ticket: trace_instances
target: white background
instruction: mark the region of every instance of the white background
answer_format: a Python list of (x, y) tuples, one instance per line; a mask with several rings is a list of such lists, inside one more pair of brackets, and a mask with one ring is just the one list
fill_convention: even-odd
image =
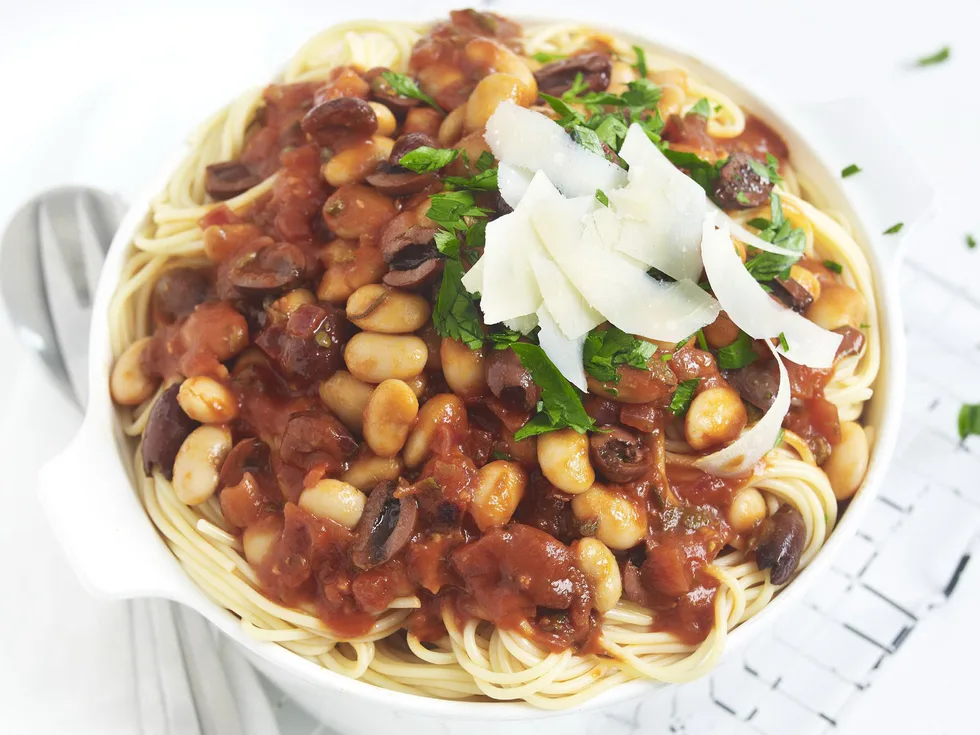
[[(39, 2), (0, 0), (0, 224), (28, 196), (46, 187), (72, 182), (93, 184), (130, 198), (138, 193), (192, 127), (242, 88), (257, 83), (313, 31), (356, 15), (398, 18), (397, 2), (188, 1), (141, 5), (133, 1)], [(716, 57), (735, 59), (792, 103), (852, 95), (871, 97), (882, 107), (940, 192), (942, 211), (924, 244), (937, 271), (980, 273), (962, 244), (967, 230), (980, 236), (976, 173), (980, 158), (980, 43), (980, 4), (969, 0), (898, 1), (864, 0), (704, 0), (697, 2), (565, 2), (535, 2), (533, 13), (591, 18), (641, 31), (644, 26), (672, 29), (681, 38), (712, 46)], [(78, 417), (47, 384), (38, 363), (20, 351), (6, 317), (0, 317), (0, 493), (0, 554), (6, 574), (0, 600), (0, 731), (12, 733), (128, 733), (133, 731), (129, 651), (118, 634), (124, 616), (115, 606), (90, 599), (74, 582), (41, 517), (34, 495), (35, 471), (70, 437)], [(972, 563), (951, 601), (921, 624), (839, 724), (839, 733), (975, 732), (975, 619), (980, 601), (980, 564)], [(908, 62), (950, 44), (953, 58), (941, 67), (911, 70)], [(420, 1), (412, 11), (439, 13), (451, 5)], [(949, 407), (943, 421), (955, 422), (955, 407)], [(519, 5), (502, 1), (495, 6), (505, 11)], [(913, 354), (912, 360), (929, 360), (929, 354)], [(979, 380), (972, 400), (980, 401)], [(69, 492), (74, 478), (63, 478)]]

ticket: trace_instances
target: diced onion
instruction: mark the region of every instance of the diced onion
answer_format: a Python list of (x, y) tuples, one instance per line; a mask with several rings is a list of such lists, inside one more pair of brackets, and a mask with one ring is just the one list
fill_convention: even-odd
[(774, 447), (779, 435), (783, 420), (789, 408), (791, 399), (791, 388), (787, 371), (781, 359), (771, 344), (767, 342), (778, 365), (780, 381), (778, 391), (772, 405), (759, 421), (730, 445), (721, 450), (700, 458), (695, 463), (696, 467), (706, 472), (721, 476), (738, 475), (749, 471)]
[(769, 339), (783, 336), (788, 349), (778, 346), (779, 352), (795, 363), (815, 368), (832, 368), (842, 336), (824, 329), (773, 299), (752, 276), (739, 259), (728, 231), (716, 229), (712, 222), (705, 222), (701, 248), (705, 271), (713, 292), (730, 319), (739, 327), (755, 339)]

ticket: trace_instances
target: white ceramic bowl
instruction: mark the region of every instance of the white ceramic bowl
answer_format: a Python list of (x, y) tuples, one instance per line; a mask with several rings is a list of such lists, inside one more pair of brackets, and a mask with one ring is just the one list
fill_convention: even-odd
[[(41, 499), (56, 533), (81, 581), (94, 593), (111, 598), (162, 597), (193, 607), (236, 642), (251, 662), (315, 716), (347, 733), (376, 733), (393, 726), (403, 733), (442, 731), (448, 723), (464, 724), (468, 735), (496, 732), (504, 721), (509, 732), (575, 732), (575, 714), (651, 694), (656, 686), (648, 682), (626, 683), (559, 717), (520, 703), (465, 703), (434, 700), (385, 690), (332, 673), (272, 643), (255, 642), (242, 631), (237, 618), (205, 597), (185, 574), (147, 517), (133, 489), (131, 451), (120, 429), (107, 386), (111, 360), (106, 314), (133, 236), (146, 217), (151, 197), (162, 189), (171, 172), (167, 171), (130, 209), (112, 243), (95, 300), (91, 337), (89, 407), (79, 434), (41, 473)], [(734, 68), (730, 62), (707, 64), (702, 53), (693, 54), (668, 38), (638, 37), (612, 29), (615, 34), (660, 51), (689, 67), (692, 72), (769, 122), (787, 141), (796, 167), (806, 174), (833, 207), (847, 215), (872, 265), (883, 338), (883, 365), (864, 419), (876, 432), (866, 481), (817, 558), (759, 614), (730, 634), (728, 649), (737, 649), (793, 603), (825, 568), (857, 526), (883, 478), (896, 439), (905, 374), (901, 321), (896, 293), (898, 250), (897, 239), (871, 235), (902, 219), (907, 233), (931, 211), (931, 193), (918, 172), (900, 170), (912, 166), (879, 114), (859, 101), (847, 100), (803, 110), (787, 110), (740, 72), (736, 79), (717, 70)], [(865, 172), (843, 184), (838, 171), (857, 159)], [(521, 725), (516, 722), (546, 717), (552, 720)]]

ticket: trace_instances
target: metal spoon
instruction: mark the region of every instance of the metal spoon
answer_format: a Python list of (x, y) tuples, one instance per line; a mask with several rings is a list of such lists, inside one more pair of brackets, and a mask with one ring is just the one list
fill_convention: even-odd
[[(106, 193), (86, 187), (66, 187), (44, 192), (26, 203), (12, 218), (0, 242), (0, 294), (22, 343), (38, 354), (63, 393), (83, 410), (86, 403), (88, 336), (93, 299), (104, 257), (124, 211), (123, 203)], [(259, 690), (256, 675), (240, 655), (226, 648), (220, 655), (210, 625), (195, 612), (170, 602), (140, 600), (129, 602), (134, 644), (134, 660), (142, 732), (146, 735), (216, 735), (227, 732), (273, 734), (278, 730), (268, 701), (256, 703), (254, 693)], [(226, 666), (238, 673), (238, 698), (232, 689)]]

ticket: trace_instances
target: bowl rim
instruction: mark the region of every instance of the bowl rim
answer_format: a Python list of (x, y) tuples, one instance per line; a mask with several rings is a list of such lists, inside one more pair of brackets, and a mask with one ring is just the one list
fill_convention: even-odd
[[(879, 304), (879, 326), (882, 337), (882, 371), (875, 385), (883, 405), (867, 474), (859, 491), (812, 562), (760, 612), (731, 631), (726, 642), (724, 657), (747, 643), (765, 625), (771, 625), (776, 615), (804, 594), (849, 539), (874, 500), (896, 444), (905, 376), (905, 364), (900, 306), (888, 257), (876, 248), (855, 198), (838, 182), (833, 195), (847, 204), (859, 243), (870, 264), (873, 283)], [(204, 595), (168, 549), (164, 549), (192, 590), (159, 590), (149, 593), (142, 591), (129, 596), (168, 596), (195, 608), (255, 658), (313, 686), (372, 700), (404, 712), (466, 720), (525, 720), (599, 709), (664, 688), (662, 682), (636, 680), (620, 684), (577, 706), (557, 711), (539, 709), (524, 702), (465, 702), (437, 699), (389, 690), (333, 672), (274, 643), (252, 640), (241, 628), (239, 618)], [(648, 28), (636, 33), (589, 20), (543, 18), (515, 13), (509, 17), (528, 26), (544, 22), (580, 22), (621, 39), (653, 49), (683, 64), (703, 67), (723, 82), (724, 91), (734, 90), (751, 101), (751, 108), (780, 130), (793, 130), (817, 165), (828, 171), (829, 141), (794, 108), (732, 60), (719, 58), (680, 36), (675, 30)], [(107, 383), (111, 362), (105, 358), (108, 341), (107, 307), (116, 287), (133, 238), (147, 218), (151, 202), (163, 188), (190, 146), (185, 143), (148, 192), (137, 198), (129, 208), (112, 241), (97, 292), (90, 337), (90, 403), (83, 430), (104, 432), (107, 420), (114, 430), (113, 452), (125, 466), (116, 412), (108, 399)], [(126, 490), (136, 495), (133, 483)]]

